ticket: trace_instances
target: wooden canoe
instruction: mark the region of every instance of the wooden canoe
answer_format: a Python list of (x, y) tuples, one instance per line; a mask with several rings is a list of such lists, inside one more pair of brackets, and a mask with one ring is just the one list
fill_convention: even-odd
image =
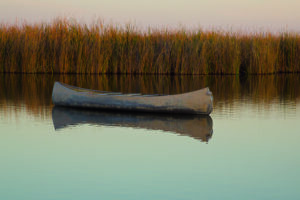
[(156, 130), (160, 130), (166, 132), (170, 132), (181, 135), (191, 137), (195, 139), (200, 140), (207, 143), (212, 136), (213, 132), (213, 121), (210, 116), (198, 115), (165, 114), (149, 113), (141, 113), (107, 111), (75, 108), (54, 106), (52, 110), (52, 118), (54, 127), (56, 131), (66, 128), (86, 124), (94, 126), (105, 126), (128, 127), (140, 129)]
[(99, 91), (95, 90), (85, 89), (64, 84), (56, 81), (53, 88), (52, 99), (53, 104), (57, 106), (65, 106), (87, 108), (105, 109), (122, 110), (133, 111), (166, 113), (197, 114), (208, 115), (212, 112), (213, 106), (213, 98), (212, 94), (208, 88), (182, 94), (168, 95), (153, 95), (131, 94), (125, 94), (114, 92)]

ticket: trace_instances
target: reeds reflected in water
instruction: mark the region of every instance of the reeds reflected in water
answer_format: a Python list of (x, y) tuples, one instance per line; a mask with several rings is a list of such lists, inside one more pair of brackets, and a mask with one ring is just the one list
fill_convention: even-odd
[(176, 94), (200, 89), (208, 86), (213, 93), (214, 99), (214, 109), (213, 114), (216, 112), (225, 112), (234, 111), (236, 106), (240, 106), (243, 102), (261, 108), (265, 111), (269, 110), (272, 103), (291, 103), (295, 104), (299, 102), (300, 92), (300, 80), (298, 75), (289, 74), (287, 75), (280, 75), (248, 76), (244, 77), (234, 76), (193, 76), (141, 75), (57, 75), (33, 74), (29, 75), (13, 74), (0, 74), (0, 105), (2, 112), (12, 109), (19, 106), (24, 107), (27, 111), (35, 116), (49, 116), (51, 112), (48, 107), (52, 107), (51, 101), (52, 89), (54, 82), (58, 81), (79, 87), (88, 88), (99, 90), (129, 93), (158, 94)]

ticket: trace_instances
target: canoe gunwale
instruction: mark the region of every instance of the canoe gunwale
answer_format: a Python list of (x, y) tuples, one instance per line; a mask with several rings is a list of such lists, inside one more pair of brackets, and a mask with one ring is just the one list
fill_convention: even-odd
[(151, 94), (133, 93), (123, 93), (119, 92), (103, 91), (90, 89), (78, 87), (59, 82), (56, 82), (69, 89), (73, 90), (77, 92), (90, 92), (101, 95), (113, 95), (130, 96), (141, 96), (145, 97), (158, 96), (168, 96), (170, 95), (160, 94)]

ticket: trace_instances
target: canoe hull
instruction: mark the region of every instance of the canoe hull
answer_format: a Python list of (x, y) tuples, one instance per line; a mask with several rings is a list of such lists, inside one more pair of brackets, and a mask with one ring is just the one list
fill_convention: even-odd
[(146, 112), (176, 113), (191, 114), (201, 114), (208, 115), (212, 112), (213, 102), (212, 93), (206, 88), (196, 91), (182, 94), (161, 96), (141, 95), (127, 95), (121, 94), (103, 93), (92, 90), (84, 89), (71, 86), (57, 82), (55, 82), (52, 95), (52, 101), (55, 106), (64, 106), (88, 108), (123, 110)]

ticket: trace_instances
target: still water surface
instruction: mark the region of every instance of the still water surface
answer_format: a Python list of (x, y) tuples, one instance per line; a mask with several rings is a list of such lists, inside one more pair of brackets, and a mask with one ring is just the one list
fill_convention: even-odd
[[(181, 199), (298, 199), (300, 195), (300, 86), (300, 75), (261, 76), (241, 77), (231, 76), (117, 76), (37, 75), (0, 75), (0, 199), (73, 199)], [(210, 117), (140, 114), (91, 111), (52, 107), (51, 94), (54, 81), (60, 81), (81, 87), (103, 90), (140, 93), (173, 94), (191, 91), (209, 86), (214, 95), (214, 110)]]

